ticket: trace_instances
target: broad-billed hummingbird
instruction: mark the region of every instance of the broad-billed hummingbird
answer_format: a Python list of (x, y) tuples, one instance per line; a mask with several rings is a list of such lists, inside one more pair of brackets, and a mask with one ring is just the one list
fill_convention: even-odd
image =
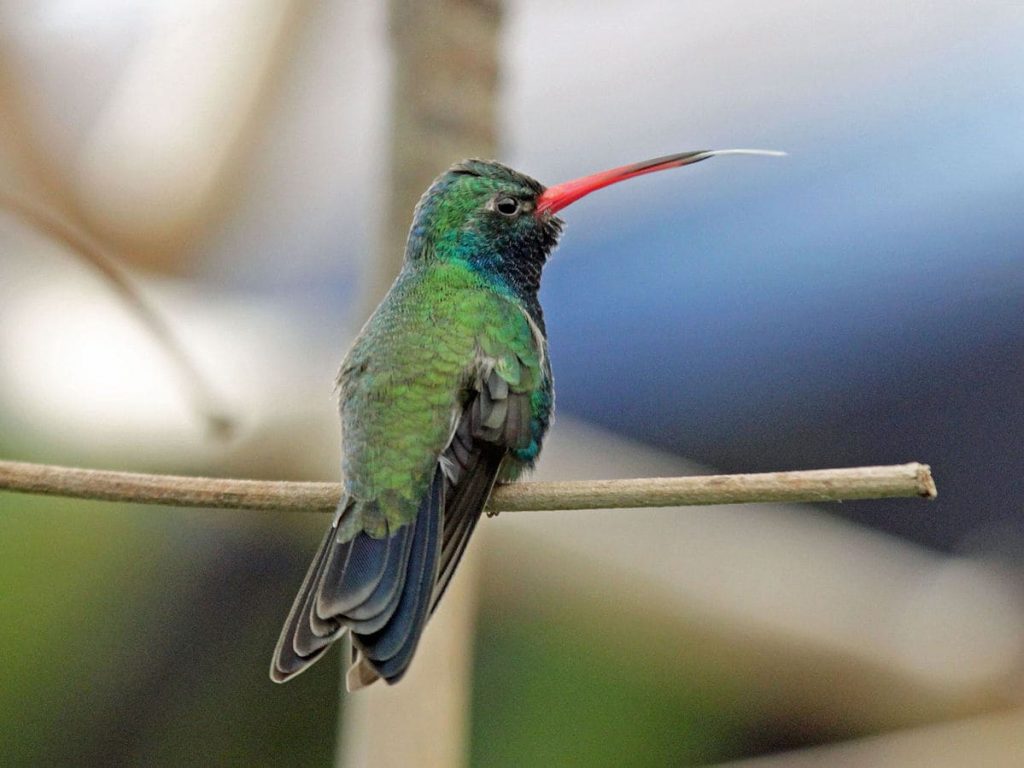
[(290, 611), (273, 656), (271, 679), (281, 683), (314, 663), (348, 629), (354, 657), (346, 680), (350, 691), (380, 679), (396, 683), (409, 667), (425, 624), (446, 589), (495, 484), (514, 480), (534, 466), (552, 417), (553, 391), (544, 320), (538, 297), (542, 269), (558, 241), (564, 223), (555, 214), (594, 190), (640, 175), (691, 164), (721, 154), (782, 154), (760, 150), (710, 150), (683, 153), (625, 166), (549, 187), (497, 162), (470, 159), (454, 165), (435, 180), (416, 206), (401, 272), (344, 359), (337, 378), (342, 426), (343, 497)]

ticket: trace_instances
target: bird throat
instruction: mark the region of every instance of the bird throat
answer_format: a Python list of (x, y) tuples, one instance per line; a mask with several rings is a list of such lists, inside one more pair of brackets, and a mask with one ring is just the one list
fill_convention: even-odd
[(496, 247), (469, 249), (464, 258), (467, 265), (497, 291), (515, 300), (523, 306), (541, 331), (545, 329), (543, 315), (538, 296), (541, 283), (542, 272), (548, 256), (547, 250), (541, 247), (518, 247), (505, 243), (501, 243)]

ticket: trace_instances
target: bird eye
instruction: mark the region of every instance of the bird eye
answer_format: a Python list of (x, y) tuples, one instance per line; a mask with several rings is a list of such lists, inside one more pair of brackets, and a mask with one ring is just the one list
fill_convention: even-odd
[(519, 201), (511, 197), (500, 197), (495, 203), (495, 209), (504, 216), (512, 216), (519, 212), (520, 206)]

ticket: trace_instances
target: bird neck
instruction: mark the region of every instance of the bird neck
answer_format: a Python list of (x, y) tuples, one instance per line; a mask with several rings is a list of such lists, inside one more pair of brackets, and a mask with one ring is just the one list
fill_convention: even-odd
[(406, 264), (424, 267), (438, 263), (455, 263), (467, 268), (487, 287), (521, 305), (541, 331), (545, 330), (543, 315), (538, 296), (542, 271), (547, 255), (540, 249), (517, 249), (509, 242), (500, 242), (474, 231), (452, 230), (431, 233), (433, 238), (413, 229), (407, 245)]
[(546, 334), (544, 318), (538, 295), (540, 279), (540, 268), (533, 270), (521, 266), (509, 268), (508, 260), (493, 251), (471, 248), (455, 250), (429, 248), (415, 254), (407, 253), (406, 264), (398, 278), (398, 283), (411, 278), (417, 273), (423, 274), (438, 270), (446, 272), (453, 267), (471, 277), (470, 283), (495, 293), (518, 304), (529, 316), (542, 334)]
[(543, 259), (532, 258), (530, 254), (514, 252), (507, 249), (491, 245), (490, 247), (480, 247), (462, 250), (457, 257), (488, 284), (500, 292), (516, 299), (527, 306), (537, 303), (543, 265)]

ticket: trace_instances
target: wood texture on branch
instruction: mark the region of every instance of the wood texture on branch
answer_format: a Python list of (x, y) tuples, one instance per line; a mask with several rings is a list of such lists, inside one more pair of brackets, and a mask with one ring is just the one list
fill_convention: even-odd
[[(523, 482), (496, 487), (488, 507), (489, 512), (683, 506), (764, 502), (818, 502), (906, 497), (933, 498), (938, 494), (928, 466), (917, 462), (899, 465), (748, 474), (551, 482)], [(188, 507), (284, 511), (333, 512), (342, 491), (339, 483), (244, 480), (130, 473), (5, 461), (0, 461), (0, 490), (86, 499)]]

